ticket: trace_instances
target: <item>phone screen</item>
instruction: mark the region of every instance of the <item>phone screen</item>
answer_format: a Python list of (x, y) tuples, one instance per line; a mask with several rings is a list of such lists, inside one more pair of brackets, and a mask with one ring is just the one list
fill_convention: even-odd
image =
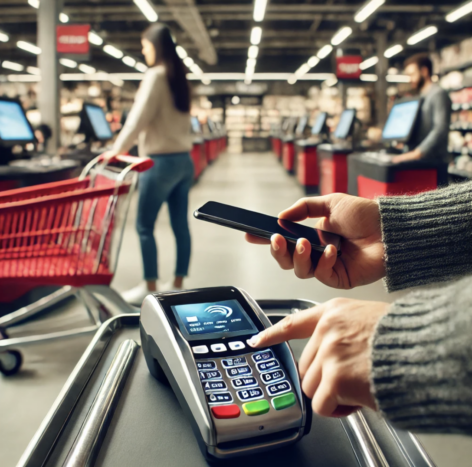
[(340, 238), (338, 235), (320, 230), (293, 222), (228, 205), (215, 202), (209, 202), (197, 211), (212, 217), (224, 221), (224, 225), (237, 228), (255, 235), (259, 234), (265, 238), (277, 233), (288, 239), (296, 242), (300, 238), (305, 238), (313, 245), (322, 249), (330, 244), (334, 245), (339, 251), (340, 247)]

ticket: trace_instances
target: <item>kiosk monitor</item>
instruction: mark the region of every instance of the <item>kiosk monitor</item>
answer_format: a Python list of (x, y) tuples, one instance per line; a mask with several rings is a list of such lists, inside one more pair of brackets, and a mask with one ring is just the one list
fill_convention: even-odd
[(410, 99), (408, 100), (402, 100), (394, 104), (390, 112), (382, 132), (382, 139), (384, 142), (393, 141), (408, 143), (412, 135), (420, 107), (421, 101), (420, 99)]
[(300, 117), (298, 124), (295, 131), (297, 135), (301, 135), (304, 133), (306, 126), (308, 122), (308, 117), (306, 116)]
[(191, 118), (191, 122), (192, 132), (195, 134), (201, 134), (202, 132), (201, 126), (199, 121), (197, 117), (196, 116), (192, 116)]
[(102, 108), (93, 104), (86, 103), (83, 108), (81, 118), (81, 127), (80, 131), (85, 133), (88, 138), (100, 141), (106, 141), (112, 139), (113, 134), (104, 112)]
[(352, 133), (356, 116), (356, 109), (345, 109), (342, 113), (338, 124), (334, 133), (335, 138), (340, 139), (345, 139), (349, 137)]
[(216, 127), (214, 122), (209, 118), (207, 118), (207, 125), (210, 132), (211, 133), (215, 133), (216, 131)]
[(30, 143), (35, 141), (34, 133), (32, 128), (21, 105), (18, 101), (4, 98), (0, 98), (0, 146), (9, 147), (18, 144), (23, 144)]
[(326, 125), (327, 117), (327, 113), (325, 112), (321, 112), (318, 116), (311, 130), (312, 135), (319, 135), (324, 132), (325, 132), (327, 128)]

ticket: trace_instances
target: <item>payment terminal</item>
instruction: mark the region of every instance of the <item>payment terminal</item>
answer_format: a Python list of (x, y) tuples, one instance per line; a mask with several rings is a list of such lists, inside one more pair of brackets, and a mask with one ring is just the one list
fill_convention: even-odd
[(254, 350), (246, 343), (251, 337), (272, 324), (255, 301), (244, 291), (235, 287), (217, 287), (176, 292), (161, 293), (147, 296), (142, 305), (140, 327), (143, 352), (151, 374), (160, 381), (170, 384), (192, 426), (203, 455), (209, 460), (224, 459), (261, 452), (295, 443), (308, 433), (311, 425), (311, 409), (303, 395), (296, 363), (289, 345), (284, 343), (266, 349)]

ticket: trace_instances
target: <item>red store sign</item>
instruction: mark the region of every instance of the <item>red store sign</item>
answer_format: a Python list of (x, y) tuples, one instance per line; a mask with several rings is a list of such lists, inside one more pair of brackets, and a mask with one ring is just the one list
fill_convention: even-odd
[(336, 74), (337, 78), (344, 79), (359, 79), (361, 72), (359, 65), (362, 61), (362, 56), (343, 56), (341, 57), (336, 57)]
[(88, 34), (90, 30), (90, 25), (57, 25), (57, 52), (67, 54), (89, 54), (89, 47)]

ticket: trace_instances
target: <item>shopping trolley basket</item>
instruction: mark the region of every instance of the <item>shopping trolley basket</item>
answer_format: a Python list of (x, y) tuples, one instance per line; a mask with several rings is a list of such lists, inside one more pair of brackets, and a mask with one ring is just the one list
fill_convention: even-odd
[[(21, 365), (22, 358), (20, 352), (10, 349), (19, 345), (68, 337), (95, 332), (104, 318), (109, 318), (114, 307), (121, 312), (134, 311), (109, 287), (115, 270), (126, 217), (132, 193), (136, 187), (137, 173), (147, 170), (153, 165), (153, 160), (126, 156), (117, 156), (107, 161), (101, 155), (88, 164), (78, 178), (55, 183), (50, 183), (27, 188), (0, 192), (0, 303), (11, 302), (35, 287), (48, 285), (63, 286), (59, 290), (32, 304), (0, 318), (0, 371), (7, 375), (16, 373)], [(21, 338), (9, 339), (6, 328), (33, 316), (46, 308), (73, 294), (82, 301), (93, 324), (84, 328)], [(113, 162), (125, 163), (127, 167), (121, 170), (109, 165)]]

